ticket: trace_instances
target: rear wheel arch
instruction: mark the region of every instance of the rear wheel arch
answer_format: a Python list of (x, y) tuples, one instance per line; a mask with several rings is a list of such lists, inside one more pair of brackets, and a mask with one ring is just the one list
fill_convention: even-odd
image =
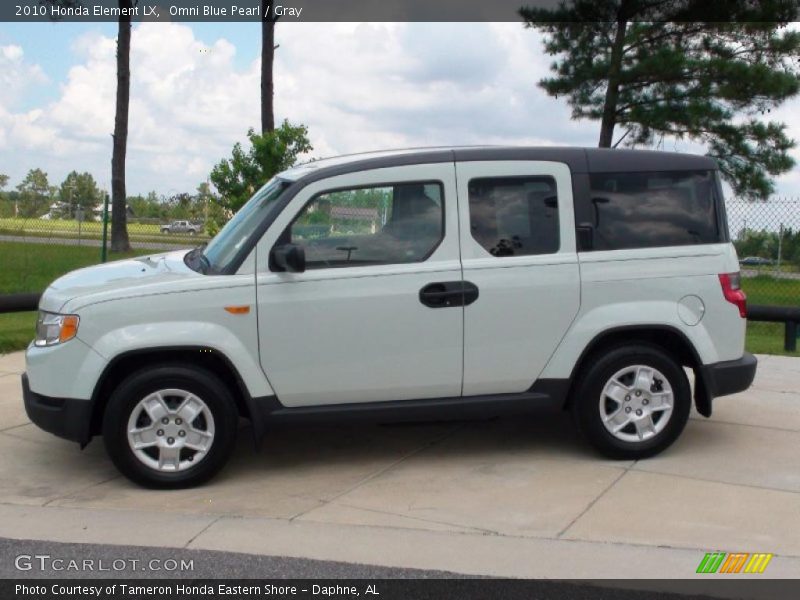
[(135, 350), (123, 353), (112, 359), (106, 367), (96, 385), (91, 399), (92, 405), (91, 434), (96, 435), (101, 432), (103, 418), (110, 394), (128, 375), (151, 366), (158, 366), (168, 363), (188, 363), (207, 370), (217, 376), (228, 389), (235, 400), (240, 415), (251, 420), (257, 428), (253, 407), (253, 401), (240, 375), (228, 357), (213, 348), (200, 346), (181, 346)]
[(711, 414), (711, 399), (701, 367), (703, 363), (695, 347), (685, 334), (672, 326), (664, 325), (635, 325), (609, 329), (596, 335), (582, 352), (571, 373), (567, 407), (571, 406), (575, 382), (589, 360), (598, 354), (620, 346), (643, 344), (655, 346), (671, 355), (682, 366), (691, 368), (695, 375), (695, 387), (694, 396), (696, 407), (699, 413), (708, 418)]
[(646, 342), (632, 342), (604, 348), (602, 353), (595, 354), (578, 376), (571, 412), (578, 428), (587, 440), (600, 452), (612, 458), (629, 460), (649, 457), (659, 453), (668, 447), (679, 437), (687, 422), (691, 406), (691, 390), (685, 373), (676, 359), (662, 347)]

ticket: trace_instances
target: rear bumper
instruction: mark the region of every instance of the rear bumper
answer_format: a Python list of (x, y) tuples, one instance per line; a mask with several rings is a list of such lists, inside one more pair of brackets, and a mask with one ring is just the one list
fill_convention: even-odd
[(745, 353), (740, 359), (705, 365), (702, 368), (704, 378), (710, 397), (718, 397), (743, 391), (750, 387), (754, 379), (757, 366), (757, 358), (749, 353)]
[(30, 389), (27, 374), (22, 374), (22, 381), (23, 398), (26, 412), (31, 421), (44, 430), (57, 436), (84, 444), (88, 443), (91, 438), (90, 428), (91, 422), (91, 401), (87, 400), (56, 398), (48, 397), (35, 393)]

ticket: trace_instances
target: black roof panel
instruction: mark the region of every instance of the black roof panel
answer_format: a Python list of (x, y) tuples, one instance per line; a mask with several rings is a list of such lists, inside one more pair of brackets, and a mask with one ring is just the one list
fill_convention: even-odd
[(551, 161), (565, 163), (573, 173), (585, 173), (688, 170), (715, 170), (719, 167), (713, 159), (699, 155), (643, 150), (568, 147), (465, 147), (422, 149), (418, 151), (381, 154), (373, 156), (368, 154), (358, 155), (327, 165), (323, 159), (311, 170), (297, 179), (305, 184), (324, 178), (363, 170), (431, 163), (474, 161)]

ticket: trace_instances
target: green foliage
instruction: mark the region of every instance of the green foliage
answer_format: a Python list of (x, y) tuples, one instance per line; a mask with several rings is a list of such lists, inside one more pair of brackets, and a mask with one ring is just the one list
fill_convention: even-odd
[(198, 185), (196, 192), (196, 202), (197, 210), (201, 213), (204, 224), (204, 230), (207, 235), (214, 236), (227, 220), (219, 203), (219, 200), (212, 190), (211, 185), (207, 182), (203, 182)]
[(76, 206), (80, 206), (84, 212), (84, 218), (88, 220), (92, 218), (94, 207), (103, 201), (103, 194), (97, 185), (92, 175), (88, 172), (80, 173), (73, 171), (67, 175), (67, 176), (58, 189), (57, 194), (59, 200), (69, 206), (68, 211), (70, 216), (74, 216), (73, 210)]
[(773, 191), (772, 178), (791, 169), (794, 163), (789, 153), (796, 143), (786, 135), (784, 123), (760, 121), (760, 117), (798, 93), (798, 60), (800, 56), (800, 33), (785, 26), (796, 17), (796, 5), (778, 2), (751, 3), (746, 0), (718, 3), (696, 0), (572, 0), (555, 9), (523, 8), (519, 11), (528, 26), (545, 33), (544, 49), (556, 59), (550, 67), (555, 76), (541, 80), (539, 85), (554, 97), (565, 96), (572, 108), (572, 117), (601, 120), (600, 146), (612, 146), (615, 125), (623, 129), (616, 144), (624, 137), (626, 145), (654, 145), (667, 136), (704, 143), (739, 197), (765, 197)]
[(17, 187), (19, 194), (18, 209), (20, 217), (35, 217), (46, 213), (51, 199), (51, 189), (48, 182), (47, 173), (38, 168), (30, 170), (23, 181)]
[[(778, 232), (748, 229), (738, 232), (734, 242), (739, 258), (750, 257), (752, 256), (766, 258), (776, 261), (778, 260), (779, 238)], [(800, 231), (794, 231), (790, 229), (783, 229), (780, 244), (780, 254), (781, 264), (785, 265), (790, 264), (800, 266)], [(797, 301), (800, 305), (800, 297)]]
[(0, 173), (0, 194), (8, 184), (9, 180), (9, 176), (5, 174)]
[(211, 172), (210, 179), (220, 194), (214, 201), (222, 209), (218, 214), (227, 219), (234, 213), (262, 186), (276, 174), (292, 166), (296, 161), (298, 156), (312, 150), (306, 126), (294, 126), (285, 121), (279, 128), (261, 135), (250, 129), (247, 134), (251, 146), (246, 152), (238, 142), (233, 148), (232, 157), (221, 161)]
[(132, 212), (137, 218), (166, 220), (168, 217), (168, 211), (166, 206), (155, 191), (151, 191), (146, 196), (140, 195), (128, 197), (127, 202)]

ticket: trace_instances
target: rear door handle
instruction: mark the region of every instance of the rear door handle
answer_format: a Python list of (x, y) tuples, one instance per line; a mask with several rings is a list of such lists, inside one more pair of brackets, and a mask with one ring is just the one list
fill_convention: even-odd
[(478, 298), (479, 294), (478, 288), (470, 282), (464, 281), (453, 281), (449, 282), (439, 282), (431, 283), (423, 287), (419, 293), (419, 298), (421, 303), (431, 308), (442, 308), (464, 306), (471, 304)]

